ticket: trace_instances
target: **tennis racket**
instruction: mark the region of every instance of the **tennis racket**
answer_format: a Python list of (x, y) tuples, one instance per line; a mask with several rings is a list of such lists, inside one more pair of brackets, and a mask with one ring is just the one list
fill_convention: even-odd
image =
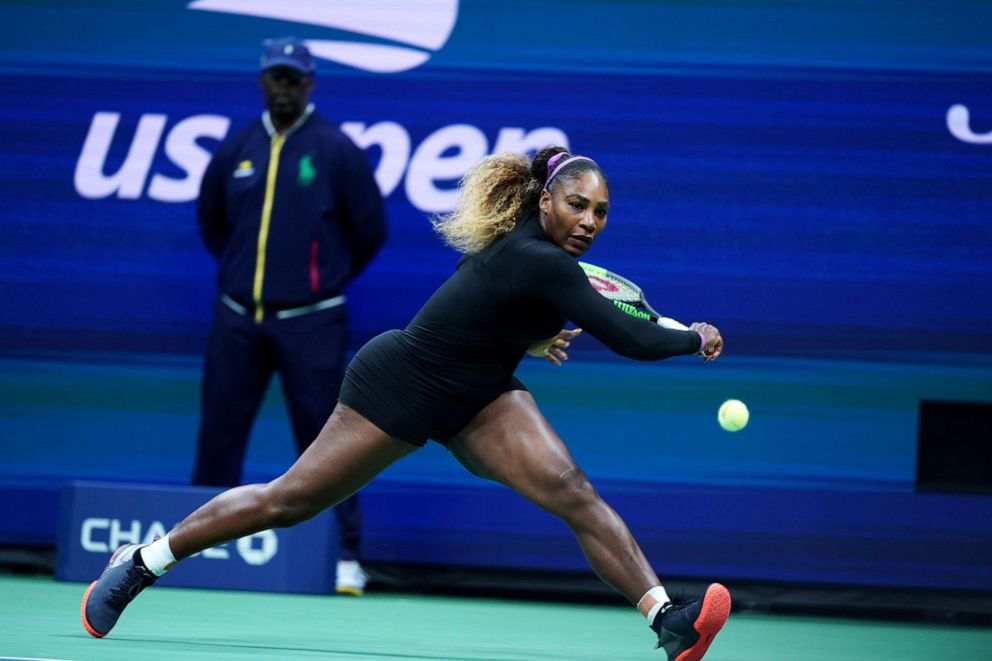
[(578, 263), (586, 275), (592, 287), (600, 294), (612, 302), (620, 309), (629, 315), (647, 320), (669, 329), (688, 330), (688, 327), (674, 319), (662, 316), (654, 310), (646, 300), (643, 290), (633, 282), (606, 269), (585, 262), (579, 261)]

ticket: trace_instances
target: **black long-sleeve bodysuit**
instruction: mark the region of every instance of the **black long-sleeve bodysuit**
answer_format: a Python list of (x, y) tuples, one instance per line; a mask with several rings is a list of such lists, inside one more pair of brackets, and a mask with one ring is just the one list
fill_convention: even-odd
[(530, 344), (555, 336), (569, 320), (619, 355), (639, 360), (655, 360), (697, 353), (702, 339), (695, 331), (670, 330), (625, 314), (592, 288), (574, 257), (548, 239), (534, 213), (520, 221), (514, 230), (477, 254), (462, 259), (456, 272), (436, 291), (404, 331), (386, 331), (366, 344), (356, 355), (346, 375), (340, 399), (392, 436), (420, 445), (430, 438), (445, 443), (466, 425), (476, 413), (504, 392), (525, 387), (513, 374)]

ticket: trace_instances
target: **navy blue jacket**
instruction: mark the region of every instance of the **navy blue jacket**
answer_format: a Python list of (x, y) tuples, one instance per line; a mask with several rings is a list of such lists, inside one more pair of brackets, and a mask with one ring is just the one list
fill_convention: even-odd
[(198, 224), (207, 247), (219, 260), (218, 282), (220, 291), (250, 310), (257, 320), (279, 310), (303, 306), (338, 295), (369, 262), (386, 239), (384, 203), (364, 153), (335, 126), (314, 113), (312, 104), (305, 115), (283, 136), (276, 134), (267, 115), (222, 141), (202, 178), (198, 209)]

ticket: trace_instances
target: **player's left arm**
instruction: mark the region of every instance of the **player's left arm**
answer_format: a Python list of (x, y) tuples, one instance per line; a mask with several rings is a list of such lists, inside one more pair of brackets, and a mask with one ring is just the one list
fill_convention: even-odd
[(570, 345), (571, 340), (578, 336), (582, 332), (582, 328), (568, 329), (561, 330), (558, 334), (551, 338), (533, 343), (527, 348), (527, 353), (535, 357), (543, 358), (555, 366), (560, 366), (563, 362), (568, 360), (568, 355), (566, 350)]

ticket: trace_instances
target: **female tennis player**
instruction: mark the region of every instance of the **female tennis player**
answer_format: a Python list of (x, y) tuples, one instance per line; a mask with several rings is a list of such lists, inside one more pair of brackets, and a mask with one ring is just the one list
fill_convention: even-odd
[(502, 483), (564, 521), (571, 528), (596, 575), (630, 600), (647, 619), (671, 661), (700, 660), (730, 613), (730, 592), (713, 583), (700, 599), (674, 606), (622, 519), (601, 498), (513, 372), (529, 349), (560, 363), (573, 333), (558, 333), (569, 320), (619, 354), (642, 361), (697, 354), (710, 361), (721, 354), (724, 342), (714, 325), (696, 322), (687, 330), (670, 330), (625, 314), (591, 287), (577, 261), (606, 227), (609, 205), (607, 180), (595, 161), (551, 146), (537, 153), (532, 162), (513, 154), (496, 154), (481, 161), (463, 178), (458, 209), (434, 221), (437, 230), (449, 245), (465, 253), (453, 275), (436, 291), (404, 331), (389, 331), (367, 342), (349, 366), (337, 406), (313, 444), (286, 473), (266, 484), (245, 485), (221, 493), (187, 517), (164, 537), (148, 545), (125, 545), (113, 553), (103, 574), (85, 590), (81, 610), (84, 627), (92, 636), (105, 637), (132, 599), (178, 561), (202, 550), (266, 529), (293, 526), (342, 501), (395, 461), (433, 439), (444, 444), (471, 473)]

